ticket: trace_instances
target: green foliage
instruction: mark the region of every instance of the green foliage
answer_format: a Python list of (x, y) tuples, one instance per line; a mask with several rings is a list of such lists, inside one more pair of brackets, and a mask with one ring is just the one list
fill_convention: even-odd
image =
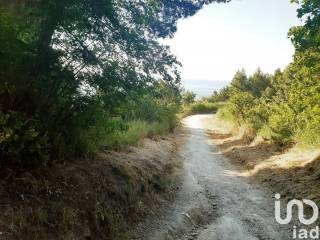
[(320, 109), (319, 109), (314, 112), (317, 114), (312, 114), (312, 118), (308, 119), (308, 121), (306, 121), (306, 125), (302, 129), (298, 129), (296, 136), (296, 140), (303, 143), (310, 145), (320, 146), (320, 114), (319, 116)]
[(210, 97), (206, 97), (205, 100), (207, 100), (209, 102), (216, 103), (223, 102), (227, 101), (230, 97), (231, 92), (231, 88), (228, 86), (223, 88), (219, 91), (214, 91), (213, 93)]
[[(104, 116), (98, 112), (97, 112), (95, 116), (95, 122), (90, 126), (84, 130), (77, 129), (77, 132), (80, 134), (73, 143), (72, 140), (68, 140), (69, 144), (70, 142), (73, 144), (65, 145), (65, 147), (69, 147), (69, 152), (73, 155), (80, 156), (85, 154), (97, 152), (104, 144), (108, 139), (109, 135), (113, 134), (115, 132), (121, 131), (125, 131), (128, 129), (128, 125), (122, 118), (118, 117), (111, 118), (107, 116)], [(62, 152), (68, 151), (64, 148), (62, 148)]]
[[(270, 112), (269, 105), (264, 102), (255, 103), (257, 102), (256, 98), (252, 104), (254, 105), (249, 109), (248, 108), (245, 118), (245, 122), (250, 125), (251, 129), (257, 132), (258, 131), (268, 122), (269, 114)], [(240, 123), (241, 125), (241, 121), (237, 123)]]
[(268, 127), (270, 128), (271, 132), (271, 139), (275, 141), (280, 143), (284, 143), (291, 142), (295, 133), (295, 126), (296, 122), (295, 119), (296, 117), (292, 109), (286, 104), (282, 104), (278, 106), (275, 106), (269, 118), (268, 123)]
[(246, 73), (244, 69), (237, 71), (232, 80), (231, 85), (232, 88), (238, 91), (240, 91), (244, 92), (249, 90), (248, 82), (248, 78)]
[[(160, 44), (157, 38), (171, 36), (176, 30), (177, 21), (181, 18), (193, 15), (206, 4), (215, 0), (151, 1), (72, 0), (68, 1), (54, 0), (25, 1), (21, 3), (5, 0), (0, 2), (0, 108), (2, 121), (1, 126), (1, 164), (13, 163), (25, 165), (37, 162), (43, 163), (55, 159), (67, 159), (75, 155), (80, 155), (96, 151), (111, 133), (125, 131), (128, 122), (141, 121), (148, 125), (156, 123), (172, 129), (181, 100), (180, 89), (179, 63), (171, 53), (168, 47)], [(156, 132), (162, 132), (162, 128), (155, 124)], [(225, 2), (228, 0), (216, 0), (216, 2)]]
[(0, 138), (1, 152), (0, 157), (2, 160), (1, 164), (4, 164), (12, 166), (18, 165), (27, 166), (31, 166), (41, 164), (45, 164), (48, 159), (50, 146), (48, 145), (47, 136), (40, 134), (42, 126), (37, 120), (33, 118), (29, 118), (20, 114), (16, 112), (10, 112), (6, 113), (0, 112)]
[(305, 24), (302, 26), (294, 27), (290, 30), (289, 34), (297, 51), (304, 51), (311, 48), (316, 48), (319, 52), (320, 34), (320, 5), (318, 0), (291, 0), (291, 1), (299, 4), (298, 17), (305, 19)]
[(121, 149), (126, 147), (130, 145), (139, 145), (144, 138), (159, 135), (170, 132), (175, 124), (174, 122), (169, 122), (164, 121), (160, 122), (148, 122), (140, 120), (136, 120), (131, 122), (127, 123), (127, 127), (126, 129), (114, 131), (107, 135), (105, 140), (104, 145), (107, 149)]
[(257, 69), (257, 70), (253, 75), (249, 77), (248, 81), (247, 86), (252, 94), (253, 95), (259, 98), (270, 84), (270, 76), (269, 76), (261, 71), (261, 69)]
[(231, 87), (230, 91), (244, 92), (248, 92), (252, 95), (256, 97), (260, 97), (266, 88), (269, 86), (270, 82), (270, 77), (262, 72), (261, 69), (257, 69), (257, 70), (253, 75), (248, 77), (245, 72), (246, 71), (242, 69), (241, 71), (237, 71), (231, 83)]
[(230, 105), (226, 104), (225, 105), (219, 108), (217, 112), (217, 116), (221, 119), (234, 123), (237, 123), (237, 119), (235, 117), (229, 110), (229, 106)]
[[(250, 126), (256, 133), (265, 138), (281, 144), (285, 144), (299, 140), (307, 143), (307, 139), (313, 139), (313, 144), (318, 144), (318, 137), (319, 130), (316, 126), (315, 116), (319, 115), (319, 83), (313, 78), (315, 74), (303, 65), (296, 66), (297, 61), (290, 65), (287, 70), (283, 73), (277, 70), (273, 76), (264, 75), (258, 70), (254, 75), (249, 77), (245, 85), (247, 90), (243, 91), (231, 85), (231, 94), (226, 106), (228, 106), (219, 115), (242, 125)], [(265, 82), (257, 85), (257, 82)], [(303, 136), (308, 134), (307, 138)], [(256, 86), (264, 86), (261, 88)]]
[[(230, 96), (226, 107), (220, 115), (223, 117), (241, 124), (249, 125), (256, 133), (265, 138), (281, 144), (285, 144), (297, 141), (314, 145), (319, 145), (319, 132), (320, 98), (320, 84), (319, 79), (320, 63), (320, 53), (313, 50), (315, 49), (309, 49), (303, 52), (297, 52), (295, 56), (295, 61), (283, 72), (277, 70), (274, 75), (270, 76), (263, 74), (258, 70), (253, 76), (249, 76), (245, 82), (243, 80), (240, 88), (238, 79), (236, 88), (233, 82), (230, 88)], [(239, 79), (239, 71), (234, 78)]]
[(245, 122), (247, 118), (249, 110), (253, 107), (255, 98), (249, 93), (247, 92), (237, 92), (232, 95), (231, 96), (229, 100), (229, 109), (231, 114), (238, 117), (238, 121), (242, 121)]
[(198, 101), (191, 104), (187, 105), (184, 106), (182, 112), (182, 116), (186, 116), (196, 114), (204, 114), (213, 113), (217, 112), (218, 108), (218, 104), (205, 101)]
[(184, 91), (182, 95), (182, 103), (187, 105), (190, 104), (194, 103), (195, 102), (196, 94), (191, 91)]

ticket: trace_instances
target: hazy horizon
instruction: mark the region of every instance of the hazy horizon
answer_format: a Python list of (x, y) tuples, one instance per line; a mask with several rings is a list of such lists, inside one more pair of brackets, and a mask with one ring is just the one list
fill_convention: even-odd
[(202, 97), (206, 97), (211, 95), (215, 90), (219, 90), (228, 85), (229, 81), (220, 81), (200, 80), (183, 80), (182, 83), (183, 87), (187, 90), (194, 92), (197, 96), (196, 97), (197, 99), (201, 99)]

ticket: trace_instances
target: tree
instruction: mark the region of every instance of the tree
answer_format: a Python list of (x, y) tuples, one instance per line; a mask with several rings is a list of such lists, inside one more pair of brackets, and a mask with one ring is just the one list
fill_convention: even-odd
[(253, 95), (259, 97), (262, 95), (262, 94), (270, 84), (270, 77), (268, 74), (264, 74), (261, 70), (262, 69), (258, 68), (253, 75), (249, 77), (247, 84), (248, 88)]
[[(168, 48), (157, 41), (159, 37), (173, 36), (178, 19), (193, 15), (204, 5), (213, 2), (228, 2), (223, 0), (183, 0), (179, 1), (145, 0), (138, 1), (108, 0), (42, 0), (14, 1), (5, 0), (0, 2), (0, 39), (2, 44), (0, 52), (0, 118), (17, 118), (14, 122), (27, 124), (26, 129), (33, 129), (38, 138), (31, 138), (27, 145), (38, 145), (38, 139), (46, 139), (45, 149), (34, 150), (30, 148), (36, 155), (23, 153), (22, 160), (27, 162), (38, 154), (54, 155), (60, 152), (64, 153), (74, 146), (74, 151), (86, 148), (81, 145), (87, 130), (96, 128), (101, 119), (121, 115), (125, 104), (134, 101), (138, 102), (146, 93), (156, 96), (148, 91), (158, 91), (151, 87), (161, 80), (174, 91), (179, 87), (180, 78), (178, 69), (179, 64)], [(10, 130), (13, 136), (23, 136), (18, 131), (21, 127), (12, 126), (6, 121), (1, 121), (1, 128)], [(1, 159), (7, 159), (12, 157), (6, 147), (1, 153)], [(23, 146), (23, 139), (18, 139), (19, 143)], [(179, 99), (179, 92), (175, 95)]]
[(309, 48), (314, 48), (315, 51), (320, 51), (320, 5), (318, 0), (291, 0), (299, 5), (299, 9), (297, 10), (299, 18), (306, 20), (304, 25), (296, 27), (291, 28), (289, 35), (297, 51), (303, 51)]
[(248, 78), (246, 73), (244, 69), (237, 71), (235, 75), (232, 80), (231, 85), (235, 90), (244, 92), (248, 90)]

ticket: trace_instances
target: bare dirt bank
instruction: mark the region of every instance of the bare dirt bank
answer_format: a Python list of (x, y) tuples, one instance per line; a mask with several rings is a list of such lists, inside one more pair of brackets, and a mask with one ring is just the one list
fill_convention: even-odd
[(269, 143), (258, 138), (252, 139), (243, 129), (235, 129), (232, 125), (225, 122), (214, 116), (207, 123), (211, 130), (210, 134), (214, 142), (223, 154), (235, 164), (242, 168), (240, 175), (249, 179), (260, 183), (271, 189), (275, 193), (280, 193), (282, 197), (290, 200), (294, 198), (298, 199), (307, 198), (320, 203), (320, 193), (319, 189), (320, 177), (320, 149), (300, 148), (295, 146), (290, 148), (285, 149), (279, 146)]
[(177, 153), (176, 138), (168, 137), (155, 140), (146, 139), (142, 147), (132, 147), (124, 152), (101, 152), (96, 158), (79, 160), (65, 164), (58, 164), (37, 170), (16, 172), (9, 169), (1, 169), (0, 188), (0, 239), (122, 239), (127, 239), (130, 228), (142, 220), (145, 216), (157, 211), (159, 206), (174, 196), (176, 182), (179, 177), (179, 172), (181, 160)]

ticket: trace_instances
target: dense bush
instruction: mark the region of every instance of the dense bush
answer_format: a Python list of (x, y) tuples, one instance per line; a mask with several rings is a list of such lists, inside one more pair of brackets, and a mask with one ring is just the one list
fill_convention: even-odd
[(206, 101), (215, 103), (220, 102), (224, 102), (228, 100), (230, 96), (231, 92), (230, 91), (230, 87), (228, 86), (223, 88), (219, 91), (214, 91), (212, 95), (208, 97), (205, 97), (205, 99)]
[(184, 91), (182, 95), (182, 103), (186, 105), (194, 103), (196, 98), (196, 94), (194, 92), (187, 90), (188, 91)]
[(0, 133), (0, 141), (2, 162), (6, 164), (11, 166), (18, 165), (28, 166), (41, 164), (45, 164), (48, 159), (50, 146), (48, 143), (48, 139), (46, 135), (40, 135), (43, 127), (40, 122), (35, 119), (26, 117), (19, 113), (11, 111), (7, 113), (0, 112), (0, 128), (2, 129)]
[(221, 116), (235, 122), (240, 125), (245, 125), (249, 126), (259, 135), (278, 143), (284, 144), (298, 141), (316, 145), (320, 144), (319, 137), (320, 133), (319, 131), (320, 97), (320, 88), (319, 81), (315, 78), (316, 74), (310, 71), (312, 70), (300, 65), (298, 66), (293, 62), (284, 72), (277, 70), (273, 76), (270, 76), (270, 82), (259, 91), (253, 94), (250, 82), (245, 82), (247, 88), (241, 87), (241, 91), (239, 87), (230, 86), (230, 96), (225, 107), (220, 113)]
[(240, 121), (245, 122), (248, 117), (250, 109), (253, 107), (255, 98), (249, 93), (247, 92), (241, 92), (231, 95), (231, 96), (228, 103), (229, 109), (231, 113), (233, 116), (237, 116), (239, 122)]
[(193, 103), (188, 105), (185, 105), (182, 110), (182, 116), (186, 116), (194, 114), (201, 114), (216, 113), (218, 109), (218, 104), (205, 101), (197, 101)]
[(109, 150), (120, 149), (124, 148), (130, 145), (139, 145), (145, 137), (152, 137), (166, 133), (170, 132), (175, 123), (165, 122), (167, 121), (157, 122), (148, 122), (140, 120), (135, 120), (127, 123), (127, 128), (124, 130), (119, 130), (111, 132), (107, 137), (104, 143), (104, 148)]
[[(320, 144), (319, 137), (320, 133), (319, 129), (320, 101), (320, 86), (317, 77), (318, 73), (313, 70), (318, 67), (318, 62), (315, 61), (316, 64), (312, 66), (312, 69), (306, 66), (294, 62), (283, 72), (277, 70), (273, 76), (270, 76), (270, 82), (259, 91), (253, 94), (250, 82), (245, 82), (247, 88), (241, 87), (241, 91), (239, 87), (230, 86), (230, 95), (225, 108), (220, 113), (221, 116), (235, 122), (240, 125), (244, 124), (254, 129), (256, 133), (267, 139), (283, 144), (297, 141), (315, 145)], [(296, 60), (299, 58), (297, 53)]]

